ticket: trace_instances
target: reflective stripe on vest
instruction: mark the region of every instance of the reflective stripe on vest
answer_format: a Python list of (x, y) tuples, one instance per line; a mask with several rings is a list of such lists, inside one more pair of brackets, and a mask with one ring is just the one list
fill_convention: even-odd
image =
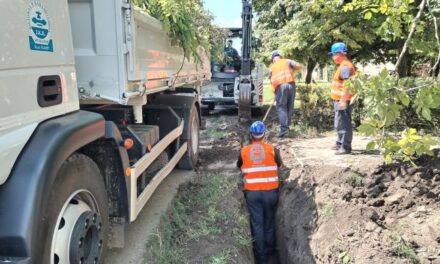
[[(354, 95), (355, 94), (351, 91), (351, 87), (344, 88), (344, 84), (345, 80), (340, 80), (340, 75), (342, 67), (349, 67), (351, 71), (352, 76), (356, 74), (355, 68), (351, 62), (347, 60), (344, 60), (339, 66), (333, 77), (333, 79), (331, 89), (331, 98), (334, 100), (345, 100), (349, 101)], [(348, 93), (346, 95), (345, 89), (348, 89)]]
[(293, 71), (289, 64), (289, 60), (285, 59), (279, 59), (270, 65), (271, 75), (271, 82), (273, 90), (275, 91), (279, 85), (287, 83), (291, 83), (295, 82), (295, 79), (293, 75)]
[(243, 169), (242, 170), (243, 173), (260, 172), (273, 171), (277, 171), (278, 167), (276, 166), (267, 166), (265, 167), (255, 167), (251, 168)]
[(256, 142), (244, 147), (241, 151), (241, 155), (243, 162), (241, 168), (244, 175), (244, 188), (249, 191), (266, 190), (272, 190), (277, 189), (279, 185), (278, 180), (278, 167), (275, 161), (275, 153), (272, 145), (261, 142)]
[(278, 177), (276, 176), (277, 177), (261, 178), (245, 179), (245, 182), (248, 183), (265, 183), (274, 182), (278, 182)]

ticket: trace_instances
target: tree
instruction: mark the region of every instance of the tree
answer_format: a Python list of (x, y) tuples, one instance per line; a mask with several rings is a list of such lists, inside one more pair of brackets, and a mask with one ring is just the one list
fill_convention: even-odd
[[(374, 31), (363, 23), (362, 19), (356, 13), (344, 14), (340, 14), (344, 4), (342, 1), (336, 1), (330, 2), (322, 0), (307, 1), (303, 0), (289, 1), (287, 0), (275, 1), (256, 0), (255, 3), (259, 18), (257, 25), (259, 35), (263, 36), (263, 47), (266, 52), (264, 55), (268, 55), (271, 50), (278, 49), (288, 56), (292, 56), (307, 65), (307, 70), (306, 83), (310, 83), (312, 72), (317, 63), (324, 64), (329, 61), (330, 58), (327, 53), (332, 42), (339, 41), (344, 41), (354, 50), (361, 54), (363, 50), (361, 47), (372, 44), (375, 38)], [(262, 9), (267, 7), (271, 5), (271, 9)]]
[(389, 59), (396, 64), (397, 75), (403, 77), (412, 75), (412, 66), (418, 61), (434, 61), (437, 57), (439, 44), (436, 48), (434, 37), (438, 31), (437, 27), (433, 27), (432, 21), (438, 16), (440, 3), (437, 0), (430, 4), (428, 0), (404, 0), (397, 2), (393, 0), (354, 0), (344, 6), (344, 12), (356, 12), (363, 16), (366, 21), (374, 21), (372, 25), (379, 40), (389, 43), (391, 54), (394, 54)]
[[(390, 62), (396, 63), (412, 25), (413, 19), (417, 15), (421, 1), (403, 0), (397, 5), (394, 0), (357, 0), (349, 1), (297, 0), (293, 1), (285, 0), (255, 0), (254, 5), (259, 17), (257, 24), (257, 28), (263, 40), (263, 56), (268, 56), (272, 50), (279, 49), (288, 55), (294, 56), (308, 65), (307, 69), (312, 70), (315, 64), (328, 62), (327, 50), (333, 41), (344, 41), (349, 45), (350, 55), (356, 62), (373, 62), (377, 63)], [(435, 42), (434, 35), (434, 29), (430, 20), (438, 13), (438, 1), (432, 4), (430, 16), (426, 8), (415, 29), (415, 36), (414, 41), (410, 42), (407, 51), (403, 54), (398, 67), (399, 76), (408, 76), (412, 74), (412, 66), (414, 62), (419, 60), (432, 61), (434, 66), (437, 56), (437, 48), (431, 44)], [(305, 81), (310, 81), (310, 71)]]

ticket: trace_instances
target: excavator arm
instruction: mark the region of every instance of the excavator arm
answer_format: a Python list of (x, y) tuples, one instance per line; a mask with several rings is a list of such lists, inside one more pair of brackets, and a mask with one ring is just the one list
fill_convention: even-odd
[(239, 119), (250, 120), (251, 118), (252, 92), (252, 77), (251, 70), (252, 72), (251, 60), (252, 38), (252, 3), (248, 0), (242, 0), (243, 5), (242, 16), (242, 50), (241, 67), (241, 71), (239, 79), (239, 105), (238, 103), (239, 111)]

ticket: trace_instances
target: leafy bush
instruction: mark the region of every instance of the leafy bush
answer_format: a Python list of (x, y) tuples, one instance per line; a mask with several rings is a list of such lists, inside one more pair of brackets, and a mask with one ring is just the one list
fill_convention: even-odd
[(334, 110), (330, 96), (330, 84), (312, 84), (310, 85), (298, 85), (297, 88), (298, 99), (300, 100), (301, 104), (301, 121), (306, 125), (315, 128), (319, 131), (324, 131), (330, 129), (333, 125)]
[(383, 71), (380, 75), (371, 78), (367, 78), (361, 74), (356, 79), (353, 86), (359, 97), (363, 99), (364, 104), (363, 115), (364, 113), (362, 124), (357, 128), (360, 132), (368, 136), (373, 136), (374, 138), (367, 146), (368, 151), (377, 148), (381, 150), (387, 163), (397, 159), (413, 162), (413, 158), (423, 155), (432, 155), (432, 147), (439, 143), (430, 134), (436, 133), (437, 128), (435, 124), (439, 119), (438, 110), (440, 110), (440, 83), (433, 79), (404, 79), (396, 80), (395, 76), (390, 76), (387, 71)]

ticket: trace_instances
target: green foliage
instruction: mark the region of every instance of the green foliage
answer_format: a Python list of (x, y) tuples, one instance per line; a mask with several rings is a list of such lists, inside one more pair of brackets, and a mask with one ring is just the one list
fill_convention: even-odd
[(421, 124), (416, 121), (423, 121), (422, 125), (427, 123), (434, 127), (432, 112), (440, 109), (440, 83), (431, 79), (403, 79), (396, 81), (395, 77), (391, 76), (384, 70), (380, 75), (369, 79), (361, 75), (356, 79), (353, 86), (358, 94), (358, 98), (363, 98), (365, 107), (364, 112), (364, 122), (358, 127), (358, 131), (368, 136), (371, 136), (375, 139), (367, 145), (367, 149), (370, 150), (377, 148), (381, 149), (387, 163), (397, 159), (401, 159), (405, 161), (412, 161), (414, 157), (425, 155), (432, 155), (431, 147), (439, 143), (435, 139), (423, 132), (423, 129), (410, 128), (409, 124)]
[(411, 23), (413, 16), (412, 12), (415, 8), (414, 4), (414, 0), (401, 0), (397, 6), (396, 1), (392, 0), (354, 0), (344, 6), (344, 12), (351, 12), (358, 11), (363, 15), (362, 17), (366, 20), (370, 20), (374, 19), (377, 26), (377, 33), (388, 40), (399, 38), (404, 34), (405, 26)]
[(330, 89), (329, 84), (314, 84), (310, 85), (298, 85), (297, 88), (298, 99), (300, 100), (301, 104), (300, 108), (301, 110), (301, 122), (307, 126), (312, 127), (316, 129), (320, 132), (325, 131), (332, 127), (334, 114), (332, 102), (330, 99)]
[[(270, 53), (277, 48), (288, 57), (291, 57), (312, 67), (317, 63), (322, 65), (331, 61), (327, 53), (332, 43), (336, 41), (345, 41), (349, 47), (349, 54), (356, 62), (375, 63), (396, 62), (406, 38), (417, 10), (417, 3), (413, 0), (364, 0), (342, 1), (307, 0), (254, 0), (253, 4), (259, 17), (257, 23), (256, 28), (262, 40), (263, 44), (260, 60), (270, 63)], [(415, 72), (412, 66), (418, 63), (428, 63), (432, 65), (438, 54), (433, 23), (433, 15), (440, 16), (440, 1), (430, 1), (433, 12), (429, 13), (428, 9), (424, 10), (422, 18), (417, 25), (416, 33), (411, 42), (403, 64), (398, 70), (400, 76), (408, 76)]]
[(232, 260), (231, 253), (229, 250), (225, 250), (227, 251), (221, 252), (221, 253), (217, 255), (212, 257), (209, 262), (211, 264), (224, 264), (231, 263), (231, 258)]
[(322, 208), (321, 215), (324, 218), (330, 218), (334, 216), (335, 214), (335, 208), (333, 204), (329, 203), (327, 204)]
[(341, 262), (344, 264), (348, 264), (351, 263), (351, 259), (349, 255), (347, 254), (349, 253), (345, 251), (343, 252), (338, 255), (338, 259), (342, 261)]
[(392, 252), (398, 256), (398, 257), (407, 259), (410, 263), (415, 264), (419, 264), (420, 262), (413, 248), (412, 248), (408, 245), (406, 243), (402, 237), (398, 235), (397, 235), (393, 237), (393, 245)]
[(313, 1), (299, 0), (294, 1), (288, 0), (254, 0), (254, 5), (259, 17), (256, 27), (258, 32), (262, 39), (263, 44), (262, 55), (264, 57), (263, 61), (268, 62), (271, 51), (277, 49), (287, 56), (308, 64), (318, 63), (323, 64), (331, 60), (327, 53), (332, 42), (336, 40), (347, 42), (350, 48), (360, 50), (363, 45), (370, 42), (375, 38), (374, 31), (365, 26), (362, 22), (362, 18), (355, 13), (346, 14), (342, 15), (343, 1), (335, 1), (331, 2), (323, 0), (311, 0)]
[(136, 5), (144, 9), (147, 13), (161, 21), (166, 29), (169, 31), (169, 35), (173, 45), (180, 46), (183, 50), (185, 58), (193, 58), (198, 62), (202, 61), (199, 54), (200, 48), (210, 51), (217, 44), (224, 34), (222, 30), (212, 25), (213, 16), (203, 9), (203, 2), (200, 0), (133, 0)]
[(354, 188), (358, 187), (362, 187), (363, 183), (363, 177), (357, 173), (353, 172), (350, 172), (347, 178), (347, 183)]

